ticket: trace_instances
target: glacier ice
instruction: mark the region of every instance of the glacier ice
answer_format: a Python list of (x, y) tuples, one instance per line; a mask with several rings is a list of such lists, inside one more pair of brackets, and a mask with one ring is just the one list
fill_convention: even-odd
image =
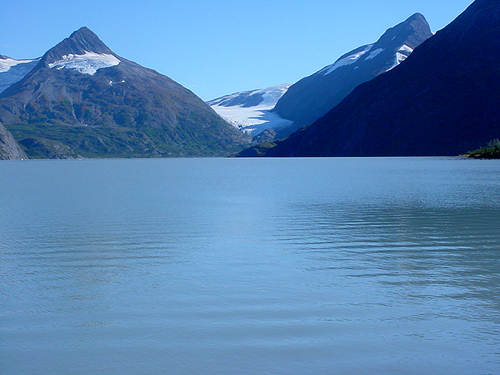
[(94, 75), (98, 69), (106, 68), (118, 65), (121, 61), (113, 55), (109, 54), (99, 54), (92, 52), (87, 52), (83, 55), (78, 55), (74, 54), (64, 55), (61, 60), (48, 64), (49, 68), (64, 69), (73, 69), (83, 74)]

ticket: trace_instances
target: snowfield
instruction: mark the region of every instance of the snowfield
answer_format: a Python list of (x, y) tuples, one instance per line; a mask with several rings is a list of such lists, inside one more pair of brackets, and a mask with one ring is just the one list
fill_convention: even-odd
[(83, 74), (93, 75), (100, 69), (115, 66), (119, 64), (121, 60), (110, 54), (99, 54), (92, 52), (87, 52), (83, 55), (76, 55), (74, 54), (64, 55), (61, 60), (49, 64), (49, 68), (64, 69), (73, 69)]
[(40, 59), (21, 60), (17, 60), (9, 58), (4, 58), (6, 59), (0, 59), (0, 73), (8, 72), (11, 68), (16, 66), (20, 64), (26, 64), (34, 62), (32, 61), (37, 61)]
[[(291, 125), (292, 121), (281, 118), (275, 113), (271, 112), (277, 102), (285, 93), (292, 84), (283, 84), (285, 85), (274, 86), (266, 89), (235, 93), (208, 102), (212, 109), (228, 122), (232, 125), (244, 132), (256, 135), (267, 129), (279, 129)], [(250, 106), (244, 104), (244, 100), (254, 96), (261, 99), (258, 104)]]
[(10, 86), (24, 78), (38, 63), (40, 59), (18, 60), (13, 59), (9, 58), (0, 58), (0, 93), (4, 91)]

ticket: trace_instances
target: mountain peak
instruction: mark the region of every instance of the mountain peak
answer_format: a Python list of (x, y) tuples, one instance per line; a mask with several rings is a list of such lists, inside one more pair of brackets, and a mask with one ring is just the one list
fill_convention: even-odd
[(269, 156), (418, 156), (457, 155), (482, 146), (500, 134), (500, 108), (498, 104), (500, 96), (500, 72), (498, 68), (500, 61), (500, 2), (496, 0), (476, 0), (450, 24), (423, 43), (403, 65), (358, 87), (326, 115), (303, 130), (278, 143), (273, 147), (252, 151)]
[(404, 21), (389, 29), (384, 33), (376, 43), (374, 48), (388, 48), (389, 46), (398, 47), (404, 45), (406, 45), (412, 49), (416, 48), (419, 45), (425, 40), (429, 38), (432, 34), (429, 24), (423, 15), (419, 13), (415, 13)]
[(293, 125), (278, 132), (278, 137), (284, 138), (301, 127), (310, 124), (325, 115), (361, 83), (367, 82), (379, 75), (392, 69), (406, 59), (416, 47), (433, 35), (423, 15), (415, 13), (404, 21), (389, 29), (374, 43), (361, 46), (343, 55), (332, 64), (325, 67), (312, 75), (301, 80), (292, 86), (278, 101), (273, 111), (283, 118), (293, 121)]
[(423, 14), (416, 12), (418, 13), (413, 14), (412, 16), (408, 17), (409, 18), (402, 23), (410, 23), (414, 21), (423, 22), (427, 24), (427, 20), (425, 18)]
[(88, 47), (87, 51), (90, 52), (100, 53), (111, 52), (107, 46), (103, 43), (95, 33), (88, 28), (89, 27), (84, 26), (72, 33), (68, 39), (72, 41), (77, 45), (81, 47)]
[(60, 60), (65, 56), (70, 55), (84, 55), (88, 53), (99, 54), (115, 55), (99, 38), (98, 36), (87, 27), (82, 27), (70, 35), (70, 37), (65, 39), (47, 52), (42, 59), (43, 62), (46, 66)]
[[(32, 157), (39, 158), (109, 157), (210, 156), (227, 156), (238, 151), (249, 142), (249, 138), (226, 122), (192, 92), (166, 76), (116, 55), (88, 27), (82, 27), (48, 51), (32, 70), (15, 83), (7, 82), (8, 88), (0, 94), (0, 122), (9, 130)], [(17, 63), (16, 67), (20, 67), (21, 63), (0, 60), (0, 74), (2, 65), (7, 66)], [(17, 73), (13, 68), (6, 73)], [(2, 148), (0, 143), (0, 157), (2, 157)]]
[(85, 35), (89, 35), (97, 37), (97, 35), (91, 31), (88, 27), (84, 26), (79, 29), (73, 32), (70, 36), (70, 38), (73, 38), (81, 34)]

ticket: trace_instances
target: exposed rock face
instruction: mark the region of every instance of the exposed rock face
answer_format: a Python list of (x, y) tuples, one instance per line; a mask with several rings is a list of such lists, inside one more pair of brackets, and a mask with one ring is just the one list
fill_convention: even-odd
[(26, 155), (9, 131), (0, 123), (0, 160), (18, 160), (27, 159)]

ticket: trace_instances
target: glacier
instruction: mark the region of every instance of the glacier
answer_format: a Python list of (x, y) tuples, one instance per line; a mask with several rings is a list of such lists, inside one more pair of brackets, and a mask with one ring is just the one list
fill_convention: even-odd
[[(263, 89), (234, 93), (208, 102), (212, 109), (229, 123), (235, 127), (246, 133), (256, 135), (267, 129), (278, 129), (291, 125), (292, 121), (283, 118), (271, 111), (279, 100), (285, 93), (292, 84), (284, 84)], [(246, 104), (244, 101), (251, 97), (259, 98), (259, 103), (251, 105)]]
[(24, 78), (38, 63), (40, 59), (30, 59), (18, 60), (3, 56), (0, 59), (0, 93), (6, 90), (10, 86)]

